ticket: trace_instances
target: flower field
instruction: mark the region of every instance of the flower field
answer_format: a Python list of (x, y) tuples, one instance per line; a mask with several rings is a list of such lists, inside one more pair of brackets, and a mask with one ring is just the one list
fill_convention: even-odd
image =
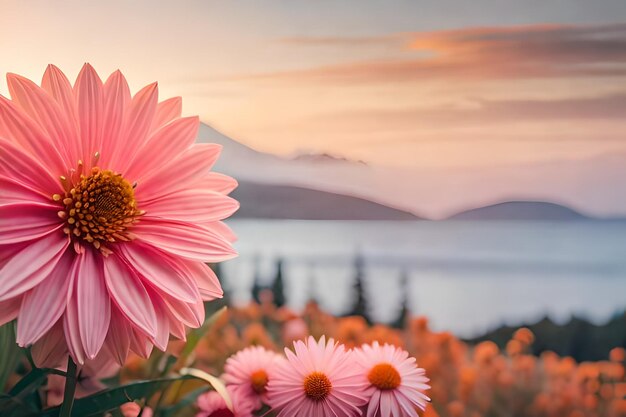
[[(244, 348), (253, 345), (279, 352), (294, 341), (311, 335), (317, 338), (322, 335), (334, 338), (348, 347), (355, 347), (375, 341), (391, 344), (408, 350), (429, 377), (431, 389), (426, 393), (432, 400), (421, 415), (447, 417), (514, 416), (545, 417), (609, 417), (626, 416), (626, 381), (624, 374), (626, 355), (622, 348), (614, 348), (606, 361), (576, 363), (573, 359), (546, 352), (539, 357), (529, 354), (528, 350), (534, 341), (533, 333), (524, 328), (519, 329), (502, 352), (493, 342), (483, 342), (475, 346), (469, 346), (448, 333), (437, 333), (429, 330), (427, 317), (408, 318), (405, 329), (400, 330), (381, 325), (370, 326), (360, 317), (335, 317), (320, 310), (316, 304), (310, 303), (301, 316), (284, 308), (278, 309), (272, 305), (251, 304), (241, 308), (231, 308), (221, 314), (199, 342), (188, 363), (211, 374), (220, 375), (228, 358)], [(154, 373), (155, 359), (146, 360), (132, 355), (122, 371), (122, 379), (128, 381), (148, 377)], [(172, 345), (170, 353), (176, 356), (181, 354), (184, 344), (178, 341)], [(201, 410), (190, 404), (183, 415), (193, 415)], [(197, 386), (189, 383), (182, 391), (192, 392)]]
[[(222, 375), (228, 358), (247, 347), (256, 346), (280, 353), (287, 346), (310, 335), (317, 338), (323, 335), (334, 338), (349, 348), (376, 341), (406, 349), (417, 361), (418, 366), (425, 369), (431, 388), (425, 393), (432, 399), (420, 416), (461, 417), (497, 416), (562, 417), (611, 417), (626, 416), (626, 383), (625, 374), (626, 354), (623, 348), (614, 348), (606, 361), (578, 363), (571, 358), (545, 352), (538, 357), (528, 353), (535, 336), (526, 328), (519, 329), (502, 352), (492, 341), (470, 346), (448, 333), (437, 333), (429, 329), (427, 317), (408, 317), (405, 328), (401, 330), (378, 324), (369, 326), (362, 317), (335, 317), (320, 310), (316, 303), (309, 303), (302, 315), (268, 303), (261, 305), (253, 303), (244, 307), (223, 309), (208, 319), (204, 327), (191, 333), (186, 342), (172, 340), (167, 352), (154, 351), (148, 359), (132, 354), (121, 369), (115, 365), (105, 368), (83, 369), (77, 392), (79, 398), (107, 388), (107, 385), (126, 384), (179, 372), (190, 367), (212, 375)], [(132, 403), (125, 403), (121, 409), (125, 416), (142, 415), (220, 416), (229, 414), (203, 413), (203, 407), (207, 407), (206, 391), (215, 394), (210, 384), (196, 380), (175, 383), (163, 392)], [(52, 374), (38, 391), (45, 405), (53, 406), (62, 402), (64, 377)], [(21, 357), (19, 365), (6, 383), (7, 392), (29, 369), (28, 360)], [(267, 410), (266, 406), (254, 415), (263, 415)]]

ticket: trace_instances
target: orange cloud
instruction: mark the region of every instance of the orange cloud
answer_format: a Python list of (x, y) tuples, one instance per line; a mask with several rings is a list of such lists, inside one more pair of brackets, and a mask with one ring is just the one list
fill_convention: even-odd
[(289, 38), (286, 42), (302, 46), (313, 45), (337, 45), (352, 47), (360, 43), (369, 44), (376, 41), (387, 42), (406, 39), (398, 44), (413, 56), (407, 59), (375, 60), (320, 67), (305, 70), (287, 71), (243, 76), (236, 79), (281, 79), (287, 81), (317, 80), (325, 82), (352, 83), (397, 82), (431, 79), (516, 79), (570, 77), (626, 76), (626, 23), (620, 24), (587, 26), (565, 25), (536, 25), (505, 27), (479, 27), (455, 30), (389, 35), (376, 38)]

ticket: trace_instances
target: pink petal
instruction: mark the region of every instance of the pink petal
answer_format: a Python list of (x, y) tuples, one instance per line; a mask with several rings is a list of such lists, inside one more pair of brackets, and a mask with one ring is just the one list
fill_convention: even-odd
[(11, 178), (17, 178), (25, 185), (52, 197), (53, 194), (58, 193), (61, 189), (60, 182), (51, 175), (49, 170), (38, 161), (19, 148), (14, 144), (0, 137), (0, 175)]
[(104, 275), (107, 287), (112, 298), (119, 307), (120, 311), (136, 326), (147, 335), (152, 337), (156, 335), (157, 322), (154, 308), (148, 292), (132, 268), (127, 265), (116, 253), (104, 259)]
[(20, 243), (14, 244), (0, 245), (0, 269), (18, 253), (30, 244), (27, 242), (22, 242)]
[(15, 319), (19, 313), (22, 300), (22, 296), (18, 296), (4, 301), (0, 301), (0, 326), (1, 326)]
[(381, 416), (391, 417), (391, 403), (390, 396), (392, 395), (387, 392), (383, 392), (381, 393), (380, 404), (380, 410)]
[(146, 359), (150, 356), (153, 346), (149, 338), (142, 333), (138, 331), (133, 329), (130, 335), (130, 344), (131, 350), (141, 357)]
[(7, 244), (33, 240), (52, 233), (58, 234), (62, 232), (53, 232), (64, 226), (56, 214), (60, 207), (51, 204), (30, 202), (31, 203), (22, 203), (6, 204), (0, 205), (0, 244)]
[(105, 346), (112, 355), (118, 364), (123, 365), (126, 361), (129, 352), (130, 346), (131, 328), (130, 330), (127, 320), (114, 304), (111, 309), (111, 323), (109, 327), (109, 332), (105, 341)]
[(130, 178), (135, 178), (144, 177), (154, 170), (162, 168), (166, 164), (173, 159), (177, 157), (194, 143), (198, 131), (199, 121), (197, 117), (177, 119), (171, 123), (164, 126), (152, 133), (145, 145), (138, 151), (135, 158), (128, 168), (125, 175)]
[(124, 116), (131, 100), (130, 91), (126, 80), (119, 70), (113, 73), (107, 80), (104, 85), (104, 130), (103, 134), (105, 139), (102, 144), (101, 155), (101, 162), (102, 166), (109, 166), (116, 147), (119, 146), (119, 139), (122, 134), (124, 121)]
[(164, 296), (163, 301), (168, 309), (168, 314), (176, 320), (181, 322), (190, 327), (195, 328), (200, 327), (204, 321), (205, 315), (204, 304), (200, 301), (189, 303), (184, 302), (169, 296)]
[(195, 262), (190, 261), (183, 263), (190, 276), (194, 278), (203, 300), (208, 301), (223, 297), (223, 290), (216, 274), (209, 266), (201, 262)]
[(81, 337), (79, 325), (79, 318), (77, 302), (77, 297), (73, 295), (76, 291), (76, 288), (80, 266), (82, 262), (80, 258), (76, 255), (70, 275), (72, 282), (72, 291), (68, 296), (68, 300), (65, 313), (63, 319), (63, 332), (65, 336), (67, 346), (70, 354), (75, 362), (82, 365), (85, 360), (85, 354)]
[(39, 128), (35, 129), (27, 120), (17, 119), (21, 126), (21, 131), (26, 133), (26, 140), (30, 141), (35, 147), (34, 151), (39, 152), (38, 148), (51, 147), (50, 151), (57, 151), (55, 156), (54, 164), (50, 166), (58, 172), (62, 172), (68, 166), (73, 166), (77, 161), (76, 156), (72, 151), (75, 146), (71, 143), (77, 141), (78, 133), (73, 121), (64, 111), (56, 100), (43, 89), (28, 79), (14, 74), (7, 74), (7, 83), (14, 102), (18, 104), (25, 113), (38, 123), (45, 135), (39, 138), (38, 142), (32, 143), (35, 136), (32, 132), (38, 132)]
[(239, 207), (239, 203), (233, 199), (217, 192), (205, 189), (184, 189), (150, 201), (141, 207), (148, 214), (143, 218), (157, 218), (182, 221), (194, 223), (206, 223), (218, 221), (226, 218), (233, 214)]
[(82, 68), (76, 81), (75, 88), (75, 92), (78, 109), (78, 119), (80, 130), (81, 155), (84, 162), (89, 164), (94, 154), (101, 149), (103, 137), (104, 96), (103, 91), (103, 84), (96, 72), (90, 64), (85, 64)]
[(174, 97), (158, 103), (156, 113), (153, 124), (153, 130), (158, 128), (181, 116), (182, 110), (182, 101), (181, 97)]
[(69, 81), (62, 71), (57, 67), (53, 65), (48, 65), (42, 80), (42, 88), (48, 92), (57, 102), (66, 115), (70, 124), (71, 124), (78, 120), (75, 98), (72, 87)]
[(184, 323), (174, 317), (168, 311), (168, 315), (170, 330), (171, 334), (176, 338), (183, 341), (186, 341), (186, 329)]
[(169, 326), (169, 319), (166, 313), (166, 308), (168, 307), (163, 306), (160, 297), (156, 296), (151, 297), (154, 304), (157, 317), (157, 331), (155, 336), (151, 339), (155, 346), (162, 351), (166, 350), (169, 339), (169, 335), (170, 331)]
[(367, 408), (367, 417), (373, 417), (377, 414), (380, 407), (380, 390), (376, 390), (372, 395), (372, 399), (371, 399)]
[(145, 87), (134, 96), (127, 111), (124, 128), (123, 135), (117, 139), (112, 158), (114, 163), (111, 167), (117, 171), (125, 174), (137, 152), (147, 141), (150, 130), (156, 109), (158, 97), (158, 91), (157, 84), (153, 83)]
[(131, 244), (120, 246), (120, 251), (129, 264), (135, 269), (144, 282), (148, 283), (152, 287), (183, 301), (188, 302), (194, 302), (200, 299), (200, 296), (194, 282), (181, 275), (176, 269), (170, 265), (176, 261), (166, 254), (150, 246), (134, 241)]
[(204, 227), (213, 231), (221, 236), (226, 240), (231, 243), (237, 242), (237, 237), (230, 227), (220, 220), (219, 222), (214, 222), (206, 224), (203, 224)]
[(64, 139), (67, 157), (72, 164), (75, 164), (81, 157), (80, 141), (78, 140), (77, 121), (78, 120), (75, 96), (71, 84), (62, 71), (53, 65), (48, 65), (42, 80), (42, 87), (58, 104), (67, 122), (75, 131), (74, 135)]
[(136, 194), (138, 201), (145, 202), (171, 192), (188, 187), (188, 184), (207, 174), (219, 156), (222, 146), (215, 144), (195, 144), (180, 156), (164, 166), (158, 171), (146, 178), (139, 179)]
[(71, 281), (70, 276), (74, 255), (69, 251), (65, 251), (63, 255), (49, 276), (31, 290), (24, 296), (17, 324), (17, 343), (23, 347), (33, 344), (47, 332), (59, 319), (65, 311)]
[(61, 233), (51, 233), (27, 246), (10, 259), (0, 270), (0, 275), (2, 278), (2, 285), (0, 288), (0, 301), (6, 300), (26, 292), (40, 283), (54, 270), (61, 257), (69, 244), (69, 238)]
[(50, 197), (38, 191), (28, 187), (17, 179), (0, 175), (0, 188), (3, 192), (0, 196), (0, 204), (5, 204), (9, 203), (22, 202), (51, 203)]
[(109, 328), (110, 318), (110, 299), (105, 285), (104, 268), (102, 264), (101, 255), (93, 250), (87, 248), (79, 257), (80, 261), (77, 278), (76, 294), (80, 334), (86, 357), (92, 359), (97, 355), (101, 348)]
[(198, 184), (211, 190), (224, 194), (228, 194), (232, 191), (238, 186), (238, 182), (233, 178), (229, 176), (216, 172), (210, 172), (204, 177), (199, 179)]
[(31, 347), (31, 352), (33, 360), (38, 367), (58, 368), (66, 364), (67, 360), (68, 352), (63, 330), (63, 325), (62, 320), (59, 320), (50, 330)]
[(137, 239), (148, 243), (172, 254), (194, 260), (206, 262), (219, 262), (234, 258), (237, 254), (228, 241), (209, 229), (183, 222), (152, 220), (147, 218), (133, 226), (133, 233), (137, 234)]

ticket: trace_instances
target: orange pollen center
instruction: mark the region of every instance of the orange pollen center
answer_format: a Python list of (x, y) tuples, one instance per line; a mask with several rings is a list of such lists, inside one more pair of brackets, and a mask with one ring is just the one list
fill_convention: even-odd
[[(126, 230), (143, 212), (137, 209), (133, 186), (119, 174), (109, 170), (101, 170), (97, 167), (93, 167), (89, 176), (81, 175), (78, 180), (69, 186), (65, 183), (66, 190), (64, 195), (58, 194), (53, 195), (53, 200), (63, 203), (64, 208), (57, 213), (61, 219), (65, 220), (66, 224), (63, 230), (68, 235), (92, 244), (106, 256), (112, 252), (105, 246), (116, 241), (130, 241), (134, 236)], [(62, 181), (67, 179), (63, 176)]]
[(261, 394), (266, 392), (266, 386), (268, 382), (268, 377), (267, 373), (263, 370), (258, 370), (251, 374), (250, 379), (251, 385), (253, 389), (257, 394)]
[(371, 384), (380, 390), (391, 390), (397, 388), (401, 383), (401, 376), (395, 367), (387, 363), (380, 363), (373, 367), (368, 374), (368, 379)]
[(306, 377), (304, 381), (304, 389), (306, 396), (315, 401), (320, 401), (325, 399), (330, 393), (332, 388), (332, 384), (326, 375), (322, 373), (318, 372), (313, 372)]

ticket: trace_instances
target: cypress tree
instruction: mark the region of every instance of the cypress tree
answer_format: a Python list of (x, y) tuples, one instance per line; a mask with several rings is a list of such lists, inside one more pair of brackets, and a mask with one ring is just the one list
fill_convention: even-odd
[(408, 277), (406, 271), (402, 271), (400, 278), (399, 285), (400, 287), (402, 300), (401, 309), (397, 317), (390, 325), (395, 328), (402, 329), (405, 327), (407, 316), (411, 313), (408, 306), (409, 300)]
[(259, 257), (257, 255), (255, 258), (255, 268), (253, 284), (251, 291), (253, 300), (257, 303), (260, 303), (260, 293), (264, 288), (260, 281), (259, 261)]
[(359, 253), (355, 258), (354, 264), (355, 276), (355, 280), (353, 288), (354, 300), (353, 306), (348, 315), (355, 315), (363, 317), (370, 325), (372, 322), (369, 316), (367, 302), (365, 294), (364, 281), (364, 259)]
[(271, 288), (274, 298), (274, 304), (278, 307), (283, 307), (286, 303), (286, 298), (284, 293), (283, 270), (283, 261), (280, 257), (277, 261), (276, 275)]

